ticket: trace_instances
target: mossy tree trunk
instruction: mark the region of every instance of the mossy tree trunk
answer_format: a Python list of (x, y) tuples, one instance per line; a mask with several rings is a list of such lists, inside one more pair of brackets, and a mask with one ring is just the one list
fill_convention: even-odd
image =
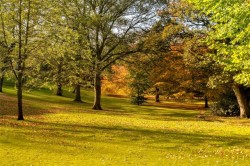
[(159, 89), (160, 88), (156, 87), (156, 94), (155, 99), (156, 97), (156, 102), (160, 102), (160, 98)]
[(57, 90), (56, 95), (59, 96), (63, 96), (63, 91), (62, 93), (63, 89), (62, 91), (62, 85), (63, 84), (59, 83), (57, 85)]
[(18, 73), (17, 86), (17, 90), (18, 106), (18, 120), (24, 120), (23, 115), (22, 99), (22, 82), (23, 76), (22, 72), (20, 72)]
[(208, 102), (208, 98), (206, 94), (204, 97), (205, 107), (204, 105), (205, 108), (209, 108)]
[(233, 88), (233, 90), (236, 96), (240, 110), (240, 118), (250, 118), (250, 109), (248, 100), (247, 96), (247, 91), (245, 87), (241, 85), (234, 85)]

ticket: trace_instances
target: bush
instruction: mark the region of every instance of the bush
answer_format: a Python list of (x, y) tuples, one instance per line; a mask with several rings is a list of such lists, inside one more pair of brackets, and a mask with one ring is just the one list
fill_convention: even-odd
[(218, 96), (218, 101), (212, 105), (211, 104), (211, 109), (213, 113), (214, 114), (220, 116), (239, 116), (240, 114), (240, 112), (236, 97), (232, 91), (221, 94), (221, 95)]
[(147, 98), (146, 98), (143, 96), (135, 96), (137, 97), (132, 97), (131, 103), (134, 104), (141, 105), (146, 102)]

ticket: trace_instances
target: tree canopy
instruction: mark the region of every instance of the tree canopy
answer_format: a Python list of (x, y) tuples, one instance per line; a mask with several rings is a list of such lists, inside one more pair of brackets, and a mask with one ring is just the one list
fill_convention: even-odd
[(212, 1), (197, 1), (192, 1), (198, 9), (206, 13), (211, 21), (211, 26), (208, 35), (208, 41), (210, 48), (216, 50), (216, 54), (211, 54), (215, 60), (223, 66), (225, 71), (233, 72), (233, 77), (236, 82), (240, 84), (249, 85), (250, 83), (250, 69), (249, 63), (250, 37), (250, 19), (249, 21), (250, 13), (250, 4), (248, 0), (244, 0)]

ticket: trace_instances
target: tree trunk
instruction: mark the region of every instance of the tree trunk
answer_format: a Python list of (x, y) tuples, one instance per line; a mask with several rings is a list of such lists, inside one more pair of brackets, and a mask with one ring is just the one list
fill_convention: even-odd
[(63, 84), (59, 83), (58, 82), (56, 95), (59, 96), (63, 96), (62, 93), (62, 85)]
[(63, 96), (62, 87), (62, 72), (63, 60), (61, 57), (59, 60), (59, 64), (57, 66), (57, 90), (56, 95), (59, 96)]
[(18, 107), (18, 120), (24, 120), (23, 116), (22, 101), (22, 87), (23, 71), (24, 67), (22, 53), (22, 0), (20, 0), (19, 3), (19, 21), (18, 25), (19, 31), (18, 37), (19, 39), (18, 43), (19, 45), (18, 50), (18, 54), (17, 71), (17, 76), (16, 74), (17, 82), (17, 89)]
[(78, 84), (75, 89), (75, 93), (76, 95), (74, 101), (77, 102), (82, 102), (81, 97), (81, 93), (80, 89), (81, 91), (81, 86)]
[(250, 118), (250, 108), (248, 103), (247, 94), (245, 89), (244, 86), (240, 85), (235, 85), (234, 87), (233, 85), (233, 90), (236, 96), (238, 103), (238, 104), (240, 108), (240, 118)]
[(205, 108), (209, 108), (208, 102), (208, 98), (205, 94), (204, 98), (205, 104)]
[(95, 73), (94, 84), (94, 89), (95, 93), (94, 100), (94, 104), (92, 109), (97, 110), (102, 110), (101, 105), (101, 76), (99, 72), (97, 72)]
[(159, 89), (160, 88), (156, 87), (156, 102), (160, 102), (160, 100)]
[(137, 101), (138, 107), (140, 104), (140, 90), (138, 86), (137, 88)]
[(3, 92), (3, 88), (4, 76), (1, 76), (0, 81), (0, 92)]
[(18, 73), (17, 86), (17, 91), (18, 105), (18, 120), (24, 120), (23, 116), (22, 101), (22, 73), (20, 72)]

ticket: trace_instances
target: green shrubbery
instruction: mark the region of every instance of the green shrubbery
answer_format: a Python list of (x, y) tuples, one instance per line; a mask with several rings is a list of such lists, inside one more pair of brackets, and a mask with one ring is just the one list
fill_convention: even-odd
[(232, 91), (228, 91), (230, 92), (223, 93), (219, 95), (216, 103), (214, 103), (211, 107), (212, 112), (216, 115), (221, 116), (239, 116), (240, 114), (240, 112), (236, 97)]
[(131, 103), (134, 104), (141, 105), (146, 102), (147, 98), (146, 98), (143, 96), (134, 96), (136, 97), (132, 97)]

